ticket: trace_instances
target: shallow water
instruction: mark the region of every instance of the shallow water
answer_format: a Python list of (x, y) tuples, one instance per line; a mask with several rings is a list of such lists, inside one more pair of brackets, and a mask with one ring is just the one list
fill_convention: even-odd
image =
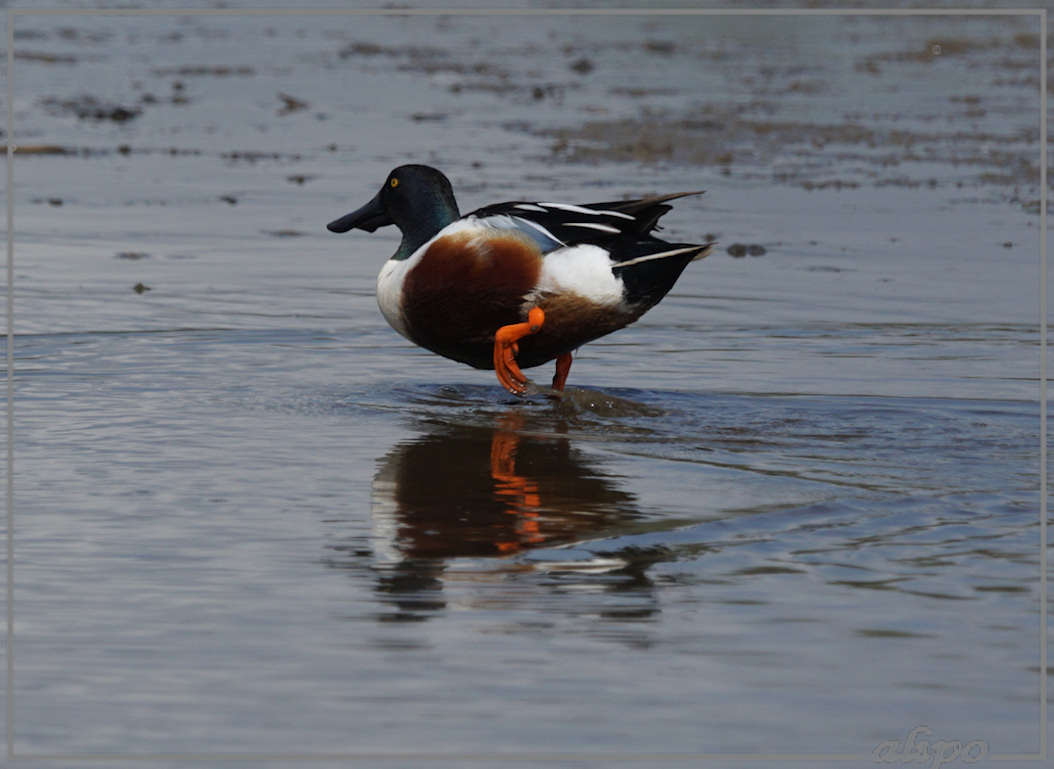
[[(512, 26), (495, 17), (217, 17), (17, 17), (15, 71), (15, 370), (14, 749), (16, 754), (676, 754), (846, 754), (868, 758), (877, 745), (924, 725), (944, 740), (984, 740), (992, 756), (1038, 750), (1039, 243), (1034, 21), (1027, 18), (524, 19)], [(515, 197), (581, 201), (704, 187), (664, 219), (668, 239), (720, 241), (640, 323), (579, 351), (564, 400), (507, 396), (492, 377), (414, 349), (383, 323), (372, 295), (376, 272), (398, 241), (393, 231), (332, 236), (323, 224), (368, 200), (393, 165), (431, 162), (450, 174), (464, 210)], [(763, 245), (764, 256), (732, 257), (732, 245)], [(544, 384), (550, 367), (527, 372)]]

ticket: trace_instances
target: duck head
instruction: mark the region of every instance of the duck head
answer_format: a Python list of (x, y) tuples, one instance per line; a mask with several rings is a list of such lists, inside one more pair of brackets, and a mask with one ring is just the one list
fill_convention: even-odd
[(402, 233), (403, 239), (395, 258), (406, 258), (447, 225), (459, 218), (459, 211), (449, 179), (439, 171), (426, 165), (404, 165), (392, 171), (375, 197), (362, 207), (329, 223), (327, 229), (340, 234), (356, 228), (372, 233), (380, 227), (396, 225)]

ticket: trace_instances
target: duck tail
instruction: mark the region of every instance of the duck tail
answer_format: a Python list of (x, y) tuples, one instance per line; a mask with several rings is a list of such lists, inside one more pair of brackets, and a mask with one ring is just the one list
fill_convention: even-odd
[(673, 208), (667, 202), (685, 197), (704, 194), (705, 190), (679, 192), (658, 196), (639, 199), (586, 204), (584, 207), (597, 210), (605, 210), (614, 211), (633, 216), (636, 222), (626, 231), (641, 235), (645, 235), (659, 228), (658, 220)]

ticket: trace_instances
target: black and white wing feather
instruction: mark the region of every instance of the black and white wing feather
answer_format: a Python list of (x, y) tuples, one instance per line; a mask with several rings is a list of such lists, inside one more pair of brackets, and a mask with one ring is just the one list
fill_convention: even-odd
[(579, 205), (558, 203), (515, 201), (488, 206), (474, 212), (467, 217), (484, 226), (519, 230), (537, 242), (544, 254), (568, 246), (587, 243), (602, 245), (620, 237), (645, 240), (657, 226), (658, 219), (672, 208), (665, 202), (701, 192), (684, 192), (652, 198)]

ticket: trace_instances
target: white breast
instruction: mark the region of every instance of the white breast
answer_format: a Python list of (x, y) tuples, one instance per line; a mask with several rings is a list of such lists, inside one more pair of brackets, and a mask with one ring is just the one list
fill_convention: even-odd
[(411, 258), (403, 260), (389, 260), (382, 267), (378, 276), (376, 293), (378, 304), (383, 316), (390, 325), (404, 337), (409, 338), (402, 316), (401, 305), (402, 290), (406, 275), (415, 258)]

